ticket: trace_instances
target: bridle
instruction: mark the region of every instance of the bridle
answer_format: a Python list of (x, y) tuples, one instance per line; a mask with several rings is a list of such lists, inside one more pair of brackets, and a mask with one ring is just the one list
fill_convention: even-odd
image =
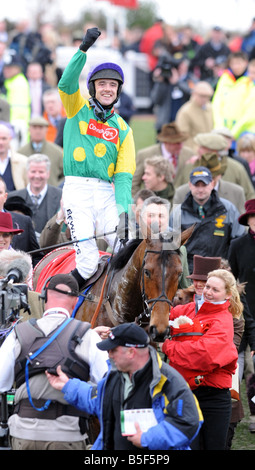
[[(144, 311), (137, 317), (136, 322), (140, 325), (138, 326), (148, 325), (150, 321), (151, 313), (154, 307), (157, 302), (164, 302), (171, 306), (172, 306), (172, 302), (168, 298), (165, 292), (166, 258), (162, 256), (163, 250), (145, 250), (144, 257), (143, 257), (141, 278), (142, 284), (142, 292), (141, 292), (144, 309)], [(145, 289), (144, 269), (145, 265), (146, 257), (148, 253), (153, 253), (161, 255), (161, 260), (162, 282), (162, 291), (160, 295), (156, 298), (148, 299)], [(142, 320), (145, 316), (145, 321)]]

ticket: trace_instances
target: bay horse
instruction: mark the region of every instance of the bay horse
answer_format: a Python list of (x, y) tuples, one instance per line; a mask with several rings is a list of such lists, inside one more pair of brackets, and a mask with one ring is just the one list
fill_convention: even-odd
[[(169, 335), (169, 311), (172, 304), (172, 300), (178, 287), (178, 280), (182, 272), (182, 267), (179, 249), (164, 249), (167, 244), (172, 241), (172, 235), (169, 231), (170, 239), (163, 233), (154, 238), (149, 232), (145, 240), (132, 240), (116, 254), (109, 258), (108, 266), (96, 282), (81, 291), (75, 314), (76, 319), (89, 322), (93, 327), (101, 325), (112, 327), (125, 322), (135, 322), (146, 329), (152, 341), (161, 342)], [(184, 244), (192, 234), (193, 226), (182, 232), (180, 244)], [(35, 284), (40, 276), (36, 267), (34, 273), (34, 290), (37, 290)], [(70, 269), (65, 271), (58, 272), (70, 272)]]

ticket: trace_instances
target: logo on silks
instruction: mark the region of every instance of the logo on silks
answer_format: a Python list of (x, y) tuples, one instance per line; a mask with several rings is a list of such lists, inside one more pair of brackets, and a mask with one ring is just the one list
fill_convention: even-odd
[(226, 215), (219, 215), (215, 220), (215, 226), (216, 228), (214, 232), (214, 235), (219, 236), (224, 236), (224, 222), (226, 218)]
[(106, 140), (107, 141), (114, 142), (112, 143), (117, 144), (119, 135), (119, 130), (108, 126), (102, 123), (97, 122), (96, 120), (90, 119), (88, 126), (87, 133), (87, 135), (89, 135)]

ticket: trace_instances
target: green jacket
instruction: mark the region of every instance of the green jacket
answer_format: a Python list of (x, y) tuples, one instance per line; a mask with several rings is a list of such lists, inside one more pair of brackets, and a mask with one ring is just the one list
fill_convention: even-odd
[(86, 61), (86, 54), (78, 50), (67, 66), (58, 84), (61, 98), (67, 115), (67, 119), (64, 130), (63, 144), (64, 152), (64, 176), (73, 176), (98, 178), (115, 184), (115, 195), (119, 213), (128, 211), (128, 205), (132, 203), (131, 194), (132, 178), (135, 171), (135, 150), (132, 130), (124, 120), (116, 113), (105, 123), (97, 119), (89, 102), (81, 94), (79, 86), (79, 78)]

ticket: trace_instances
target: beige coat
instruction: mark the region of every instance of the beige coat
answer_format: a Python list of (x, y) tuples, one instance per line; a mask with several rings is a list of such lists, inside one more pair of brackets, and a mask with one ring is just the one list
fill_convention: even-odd
[(177, 113), (175, 121), (177, 125), (181, 130), (189, 135), (189, 138), (185, 141), (185, 145), (192, 149), (194, 152), (198, 148), (193, 139), (197, 134), (202, 133), (207, 133), (212, 131), (214, 127), (212, 106), (210, 102), (206, 104), (205, 108), (200, 107), (194, 102), (191, 100), (181, 106)]
[[(63, 149), (59, 146), (51, 142), (43, 141), (43, 144), (40, 153), (48, 156), (51, 162), (50, 175), (48, 182), (49, 184), (54, 186), (58, 186), (64, 181), (63, 168)], [(28, 157), (33, 154), (37, 153), (33, 148), (31, 141), (19, 149), (20, 153)]]
[(11, 158), (10, 156), (11, 168), (12, 176), (13, 180), (16, 190), (18, 190), (22, 189), (26, 187), (28, 183), (27, 170), (27, 157), (11, 149)]

